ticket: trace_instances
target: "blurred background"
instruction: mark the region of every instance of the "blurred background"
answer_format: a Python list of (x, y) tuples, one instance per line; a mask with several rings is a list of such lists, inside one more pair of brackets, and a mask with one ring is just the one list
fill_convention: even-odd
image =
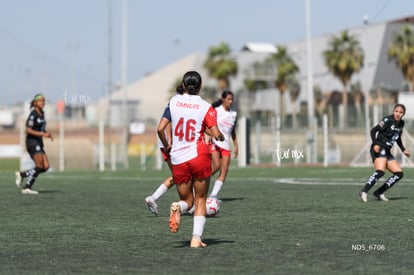
[[(326, 1), (322, 0), (284, 1), (261, 0), (247, 3), (236, 1), (155, 1), (111, 0), (103, 1), (1, 0), (0, 6), (0, 159), (17, 167), (31, 165), (24, 147), (24, 124), (30, 109), (30, 101), (36, 93), (43, 93), (48, 101), (45, 111), (49, 131), (56, 137), (53, 143), (45, 139), (45, 147), (54, 170), (77, 169), (113, 170), (130, 168), (139, 170), (162, 169), (163, 163), (158, 150), (155, 128), (169, 99), (173, 95), (184, 73), (189, 70), (199, 71), (203, 78), (202, 97), (211, 102), (219, 98), (224, 88), (235, 92), (234, 108), (239, 114), (238, 134), (241, 144), (241, 155), (235, 163), (240, 166), (255, 165), (281, 166), (286, 165), (322, 165), (369, 166), (369, 131), (382, 117), (391, 114), (394, 103), (401, 102), (407, 106), (406, 131), (403, 140), (409, 150), (414, 151), (414, 144), (410, 131), (414, 117), (414, 9), (401, 0), (375, 1)], [(411, 166), (411, 162), (404, 158), (401, 164)]]

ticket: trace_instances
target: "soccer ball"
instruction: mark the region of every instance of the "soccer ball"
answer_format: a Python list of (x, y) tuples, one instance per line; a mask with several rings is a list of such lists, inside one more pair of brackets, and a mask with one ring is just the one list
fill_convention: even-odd
[(206, 215), (210, 217), (213, 217), (219, 213), (220, 209), (220, 201), (216, 198), (212, 197), (208, 197), (206, 201)]

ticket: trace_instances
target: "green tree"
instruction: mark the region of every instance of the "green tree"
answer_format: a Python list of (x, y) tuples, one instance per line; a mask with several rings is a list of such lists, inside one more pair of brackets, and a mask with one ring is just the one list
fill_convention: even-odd
[(199, 95), (208, 102), (213, 103), (217, 98), (217, 87), (203, 85)]
[(269, 61), (275, 64), (277, 69), (275, 83), (275, 87), (279, 90), (280, 96), (280, 108), (281, 120), (284, 124), (285, 117), (284, 98), (284, 94), (288, 87), (288, 80), (294, 78), (295, 74), (299, 72), (299, 68), (292, 58), (289, 54), (285, 46), (277, 45), (277, 52), (271, 55), (268, 60)]
[(244, 72), (245, 76), (245, 80), (244, 84), (246, 89), (250, 92), (254, 92), (258, 90), (265, 89), (269, 87), (269, 83), (271, 79), (274, 79), (273, 65), (268, 62), (262, 62), (256, 61), (251, 64), (246, 68)]
[(298, 124), (297, 119), (298, 110), (297, 109), (297, 101), (299, 97), (301, 89), (301, 87), (296, 77), (292, 76), (288, 78), (287, 83), (288, 90), (290, 94), (291, 103), (292, 109), (292, 128), (297, 128)]
[(356, 81), (358, 82), (352, 83), (351, 82), (350, 89), (354, 103), (355, 108), (356, 112), (355, 120), (356, 126), (363, 126), (363, 118), (361, 102), (362, 104), (364, 99), (365, 100), (364, 94), (362, 90), (360, 81)]
[(328, 70), (336, 77), (340, 80), (344, 88), (342, 96), (342, 103), (344, 110), (343, 116), (341, 119), (343, 123), (341, 125), (347, 128), (347, 122), (346, 118), (348, 117), (348, 95), (347, 86), (353, 74), (361, 70), (364, 65), (364, 52), (360, 45), (360, 43), (355, 36), (349, 34), (347, 30), (341, 32), (339, 36), (332, 36), (328, 44), (328, 49), (323, 52), (323, 57)]
[[(322, 89), (319, 84), (315, 84), (313, 88), (314, 98), (314, 103), (315, 109), (317, 116), (319, 119), (320, 120), (322, 119), (323, 115), (326, 111), (326, 104), (327, 102), (322, 91)], [(332, 120), (330, 119), (329, 119), (330, 121)]]
[(392, 44), (388, 47), (388, 55), (391, 60), (394, 60), (397, 66), (401, 71), (404, 77), (409, 83), (409, 89), (412, 93), (414, 90), (414, 32), (412, 28), (408, 25), (404, 25), (400, 31), (395, 34)]
[(231, 57), (231, 50), (228, 44), (222, 41), (218, 46), (214, 46), (210, 47), (207, 58), (204, 65), (210, 77), (216, 78), (218, 80), (218, 84), (219, 92), (221, 92), (229, 87), (229, 77), (237, 74), (238, 70), (238, 65), (236, 61)]

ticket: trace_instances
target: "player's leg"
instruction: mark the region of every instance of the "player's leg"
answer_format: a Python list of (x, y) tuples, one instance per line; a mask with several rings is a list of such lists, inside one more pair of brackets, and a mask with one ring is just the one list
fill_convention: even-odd
[(211, 175), (213, 175), (220, 169), (221, 161), (221, 157), (220, 153), (216, 148), (214, 144), (211, 144), (209, 147), (210, 152), (212, 161), (212, 171)]
[(156, 201), (158, 200), (174, 185), (173, 178), (171, 175), (170, 177), (166, 178), (154, 192), (151, 196)]
[(32, 185), (33, 186), (39, 174), (45, 171), (43, 167), (46, 162), (48, 165), (48, 159), (44, 160), (45, 153), (37, 153), (33, 155), (33, 159), (35, 163), (35, 168), (32, 169), (27, 172), (27, 179), (22, 191), (23, 194), (38, 194), (38, 192), (33, 190), (32, 189)]
[(175, 233), (178, 231), (180, 224), (181, 214), (187, 212), (188, 208), (192, 206), (194, 202), (193, 193), (192, 191), (193, 187), (191, 179), (189, 181), (176, 184), (177, 189), (180, 199), (178, 202), (174, 202), (171, 204), (170, 213), (169, 225), (171, 232)]
[[(167, 192), (174, 184), (172, 176), (165, 179), (153, 193), (152, 195), (148, 196), (145, 198), (145, 202), (150, 212), (156, 215), (158, 215), (158, 206), (156, 202), (157, 201), (165, 194), (167, 193)], [(166, 151), (165, 152), (164, 148), (160, 148), (161, 153), (164, 160), (167, 164), (170, 170), (171, 171), (172, 171), (171, 160), (170, 162), (170, 157)]]
[[(35, 168), (33, 168), (23, 171), (16, 171), (15, 174), (16, 180), (15, 178), (15, 183), (18, 188), (22, 187), (21, 186), (21, 183), (23, 179), (32, 175), (35, 173)], [(35, 161), (34, 159), (34, 155), (38, 153), (37, 149), (40, 148), (37, 143), (33, 143), (29, 142), (30, 143), (26, 143), (26, 148), (27, 152), (32, 160)]]
[(211, 171), (211, 160), (208, 152), (205, 153), (200, 155), (194, 160), (190, 162), (193, 178), (194, 197), (195, 203), (195, 208), (193, 218), (193, 233), (191, 242), (190, 247), (194, 248), (203, 247), (207, 245), (201, 241), (201, 239), (204, 229), (206, 221), (206, 203), (209, 187)]
[(43, 150), (42, 159), (42, 167), (40, 167), (44, 170), (41, 172), (45, 172), (48, 171), (48, 170), (50, 166), (48, 158), (46, 153)]
[(156, 202), (157, 201), (165, 194), (166, 194), (169, 189), (174, 185), (173, 179), (170, 175), (170, 177), (166, 178), (159, 186), (151, 195), (146, 197), (145, 200), (146, 203), (150, 212), (156, 215), (158, 215), (158, 206)]
[(376, 157), (374, 161), (375, 170), (371, 176), (370, 176), (362, 189), (359, 194), (362, 201), (367, 202), (367, 195), (368, 191), (375, 185), (375, 183), (386, 173), (384, 172), (387, 166), (387, 159), (384, 157)]
[(210, 196), (215, 197), (217, 197), (222, 187), (227, 176), (231, 159), (231, 152), (229, 151), (224, 151), (226, 152), (222, 152), (221, 162), (220, 169), (220, 173), (215, 182), (211, 191)]
[(176, 165), (172, 165), (173, 180), (174, 180), (180, 199), (178, 202), (171, 203), (169, 224), (171, 232), (175, 233), (179, 230), (180, 220), (181, 214), (186, 212), (190, 208), (191, 208), (194, 202), (192, 181), (192, 177), (190, 168), (187, 162), (180, 164)]
[(382, 186), (377, 189), (374, 193), (374, 196), (378, 199), (383, 201), (387, 201), (389, 200), (385, 197), (384, 193), (400, 180), (402, 179), (404, 174), (398, 162), (394, 159), (388, 161), (387, 166), (388, 170), (394, 174), (388, 178)]
[(201, 240), (206, 222), (206, 202), (208, 191), (210, 178), (205, 179), (200, 179), (194, 180), (193, 184), (195, 192), (195, 208), (193, 220), (193, 233), (191, 242), (190, 247), (195, 248), (208, 246)]

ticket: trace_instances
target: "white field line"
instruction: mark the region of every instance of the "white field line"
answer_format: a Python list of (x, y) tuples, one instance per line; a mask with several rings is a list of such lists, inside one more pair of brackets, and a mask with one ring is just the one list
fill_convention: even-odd
[[(290, 184), (313, 185), (363, 185), (367, 179), (363, 178), (299, 178), (283, 178), (261, 177), (247, 177), (239, 178), (231, 177), (226, 180), (232, 182), (247, 182), (251, 183), (264, 182), (279, 184)], [(67, 179), (79, 181), (84, 180), (88, 180), (93, 179), (101, 181), (114, 181), (118, 182), (131, 181), (140, 181), (161, 182), (166, 178), (160, 177), (127, 177), (87, 175), (69, 175), (47, 174), (42, 176), (42, 178), (47, 179)], [(403, 178), (400, 184), (406, 183), (410, 184), (414, 183), (414, 179)], [(5, 173), (1, 173), (0, 177), (3, 183), (3, 179), (10, 178), (10, 175)], [(379, 181), (381, 182), (387, 178), (385, 177)], [(214, 178), (210, 181), (213, 182)]]

